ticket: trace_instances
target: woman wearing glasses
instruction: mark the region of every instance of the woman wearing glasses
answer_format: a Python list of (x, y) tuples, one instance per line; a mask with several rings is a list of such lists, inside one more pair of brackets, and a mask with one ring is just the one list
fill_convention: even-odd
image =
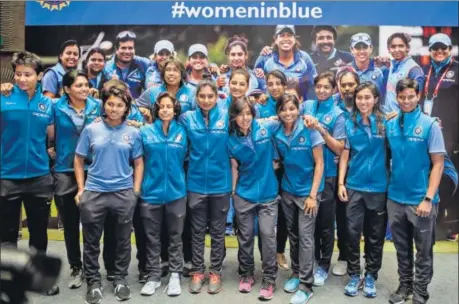
[(136, 34), (130, 31), (122, 31), (117, 35), (115, 43), (115, 54), (112, 59), (107, 62), (104, 68), (104, 73), (107, 78), (110, 79), (116, 78), (126, 82), (129, 86), (131, 94), (133, 98), (138, 98), (145, 88), (144, 85), (145, 84), (146, 72), (148, 68), (152, 63), (150, 59), (138, 56), (135, 55)]
[[(459, 150), (459, 118), (457, 114), (459, 111), (459, 66), (458, 62), (453, 59), (451, 54), (452, 44), (450, 37), (443, 33), (439, 33), (432, 36), (429, 41), (430, 59), (430, 63), (424, 67), (424, 73), (427, 75), (423, 93), (422, 109), (424, 113), (433, 117), (438, 117), (441, 121), (442, 128), (445, 141), (446, 150), (456, 168), (459, 168), (459, 154), (452, 152)], [(459, 201), (459, 190), (452, 197), (451, 193), (452, 186), (448, 179), (443, 179), (439, 187), (439, 194), (443, 201), (439, 206), (439, 222), (442, 223), (452, 221), (457, 219), (458, 213), (455, 203)], [(448, 236), (458, 232), (458, 227), (453, 227), (447, 223), (443, 229), (448, 232)]]

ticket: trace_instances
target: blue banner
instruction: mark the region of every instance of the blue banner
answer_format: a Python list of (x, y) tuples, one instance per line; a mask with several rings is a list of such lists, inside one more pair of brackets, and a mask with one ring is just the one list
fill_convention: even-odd
[(444, 1), (403, 1), (398, 2), (390, 1), (345, 1), (333, 2), (305, 1), (264, 2), (260, 1), (241, 2), (237, 1), (172, 1), (150, 2), (120, 1), (31, 1), (26, 3), (26, 26), (80, 25), (209, 25), (213, 24), (222, 25), (268, 25), (285, 24), (308, 25), (352, 25), (359, 26), (368, 25), (435, 26), (458, 26), (458, 2)]

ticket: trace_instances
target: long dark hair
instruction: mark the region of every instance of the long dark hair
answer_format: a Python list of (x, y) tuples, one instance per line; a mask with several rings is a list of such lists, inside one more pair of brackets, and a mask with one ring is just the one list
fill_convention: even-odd
[(243, 110), (247, 104), (249, 108), (254, 120), (256, 114), (255, 109), (250, 100), (248, 97), (245, 96), (236, 100), (233, 100), (229, 109), (229, 114), (230, 118), (229, 125), (229, 134), (231, 134), (235, 131), (238, 136), (243, 136), (242, 132), (240, 130), (238, 124), (237, 126), (236, 118)]
[(380, 93), (376, 85), (371, 82), (367, 81), (362, 83), (355, 89), (354, 96), (353, 108), (354, 110), (351, 115), (351, 119), (354, 123), (354, 126), (357, 127), (357, 123), (356, 118), (359, 111), (357, 107), (356, 102), (357, 94), (365, 89), (369, 89), (374, 97), (377, 101), (373, 108), (372, 113), (376, 118), (377, 127), (377, 131), (379, 135), (384, 135), (385, 133), (384, 120), (385, 116), (381, 108), (381, 100)]

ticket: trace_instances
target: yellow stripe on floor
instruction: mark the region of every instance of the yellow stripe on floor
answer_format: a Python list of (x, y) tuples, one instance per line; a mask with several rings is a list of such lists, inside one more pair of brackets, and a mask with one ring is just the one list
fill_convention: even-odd
[[(458, 242), (444, 241), (437, 241), (434, 247), (434, 253), (448, 253), (455, 254), (459, 253), (459, 249)], [(64, 241), (64, 236), (62, 230), (52, 229), (48, 229), (48, 236), (49, 240), (58, 241)], [(237, 240), (236, 236), (226, 236), (225, 238), (226, 248), (237, 248), (238, 246)], [(384, 247), (384, 252), (395, 252), (394, 244), (390, 241), (386, 241)], [(23, 228), (22, 233), (22, 239), (29, 239), (29, 233), (27, 228)], [(206, 239), (205, 241), (206, 247), (210, 247), (211, 239), (209, 235), (206, 235)], [(131, 239), (132, 244), (135, 244), (135, 238), (133, 233)], [(361, 247), (362, 253), (364, 244), (365, 243), (361, 242)], [(337, 251), (337, 247), (335, 243), (335, 251)], [(254, 247), (257, 248), (257, 246)]]

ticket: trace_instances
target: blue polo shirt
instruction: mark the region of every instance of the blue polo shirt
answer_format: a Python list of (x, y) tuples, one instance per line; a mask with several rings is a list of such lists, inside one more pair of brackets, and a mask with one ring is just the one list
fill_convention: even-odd
[(23, 179), (42, 176), (46, 175), (50, 173), (49, 162), (47, 151), (47, 128), (54, 123), (53, 108), (53, 103), (51, 99), (42, 94), (40, 85), (37, 85), (34, 95), (30, 101), (28, 94), (20, 89), (17, 85), (14, 85), (10, 95), (6, 96), (1, 95), (0, 115), (1, 119), (0, 174), (0, 179)]
[(377, 67), (375, 66), (374, 59), (371, 58), (368, 68), (365, 70), (360, 70), (357, 66), (354, 59), (351, 65), (359, 76), (360, 80), (360, 84), (367, 81), (371, 82), (376, 85), (379, 91), (380, 95), (380, 99), (382, 102), (385, 98), (388, 77), (389, 73), (389, 69), (385, 66)]
[(258, 103), (254, 105), (256, 113), (256, 118), (268, 118), (273, 116), (277, 116), (276, 109), (276, 100), (271, 96), (270, 95), (267, 99), (265, 104), (260, 104)]
[(130, 163), (143, 155), (142, 144), (139, 130), (134, 127), (127, 125), (125, 121), (121, 125), (114, 127), (110, 126), (104, 121), (100, 121), (88, 125), (83, 131), (78, 142), (75, 153), (80, 156), (86, 158), (91, 155), (93, 161), (89, 167), (85, 188), (86, 190), (98, 192), (114, 192), (133, 188), (133, 169)]

